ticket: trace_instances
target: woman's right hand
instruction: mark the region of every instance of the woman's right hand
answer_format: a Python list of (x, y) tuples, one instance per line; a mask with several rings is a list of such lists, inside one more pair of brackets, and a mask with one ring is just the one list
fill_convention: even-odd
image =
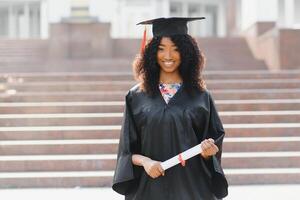
[(147, 158), (149, 159), (145, 159), (143, 163), (143, 166), (146, 172), (150, 177), (155, 178), (156, 178), (162, 175), (163, 177), (164, 175), (164, 170), (163, 170), (161, 165), (160, 162), (152, 160), (153, 159)]

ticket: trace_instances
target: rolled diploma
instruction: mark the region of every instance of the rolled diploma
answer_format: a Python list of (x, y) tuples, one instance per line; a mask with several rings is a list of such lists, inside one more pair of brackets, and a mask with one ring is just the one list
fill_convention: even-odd
[[(201, 153), (202, 152), (202, 148), (201, 148), (200, 144), (197, 145), (181, 153), (182, 159), (184, 160), (188, 160), (188, 159), (197, 155)], [(162, 168), (165, 170), (166, 170), (180, 163), (179, 156), (180, 154), (177, 155), (161, 163)]]

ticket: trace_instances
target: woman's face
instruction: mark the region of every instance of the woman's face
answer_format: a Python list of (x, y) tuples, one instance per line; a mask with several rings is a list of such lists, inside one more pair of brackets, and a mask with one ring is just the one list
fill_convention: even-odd
[(171, 73), (178, 72), (179, 66), (181, 62), (181, 57), (178, 49), (175, 45), (171, 40), (171, 39), (167, 37), (163, 37), (158, 48), (157, 56), (158, 64), (160, 65), (160, 69), (166, 73)]

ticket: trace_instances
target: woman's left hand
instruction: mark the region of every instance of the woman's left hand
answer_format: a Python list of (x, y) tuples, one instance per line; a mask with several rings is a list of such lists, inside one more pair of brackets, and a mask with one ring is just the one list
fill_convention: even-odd
[(215, 155), (219, 150), (219, 148), (214, 144), (214, 140), (211, 138), (207, 139), (206, 139), (201, 142), (201, 144), (200, 144), (203, 151), (201, 152), (202, 158), (203, 156), (206, 160), (207, 159), (211, 156)]

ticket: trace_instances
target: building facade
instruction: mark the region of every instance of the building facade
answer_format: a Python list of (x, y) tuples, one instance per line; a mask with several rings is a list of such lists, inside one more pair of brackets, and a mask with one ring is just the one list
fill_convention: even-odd
[(114, 38), (138, 38), (142, 36), (143, 27), (137, 27), (135, 24), (140, 21), (157, 17), (186, 16), (192, 17), (197, 16), (204, 16), (208, 19), (200, 23), (189, 23), (189, 29), (191, 34), (197, 36), (204, 36), (221, 37), (238, 35), (254, 23), (260, 21), (276, 21), (278, 27), (296, 28), (300, 28), (300, 15), (298, 11), (300, 8), (300, 0), (266, 0), (262, 1), (258, 0), (112, 0), (108, 1), (100, 0), (61, 0), (57, 1), (53, 0), (0, 0), (0, 37), (5, 38), (18, 38), (22, 39), (29, 38), (49, 38), (49, 28), (51, 23), (58, 23), (69, 17), (76, 15), (87, 14), (100, 22), (107, 22), (111, 24), (111, 36)]

